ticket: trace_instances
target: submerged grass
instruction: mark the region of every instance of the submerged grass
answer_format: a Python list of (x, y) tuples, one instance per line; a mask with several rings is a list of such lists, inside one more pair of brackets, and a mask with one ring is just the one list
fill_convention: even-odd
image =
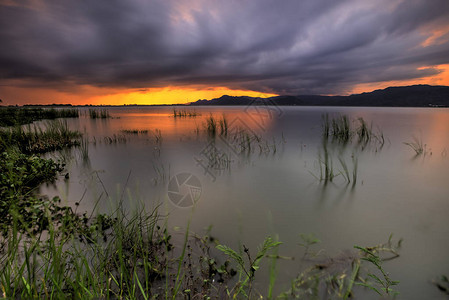
[(118, 134), (114, 134), (111, 136), (105, 136), (103, 139), (105, 144), (124, 144), (128, 141), (125, 135)]
[(422, 139), (418, 139), (417, 137), (413, 137), (413, 140), (410, 142), (404, 142), (404, 144), (408, 146), (415, 152), (416, 156), (428, 154), (426, 149), (427, 145), (424, 143), (423, 143)]

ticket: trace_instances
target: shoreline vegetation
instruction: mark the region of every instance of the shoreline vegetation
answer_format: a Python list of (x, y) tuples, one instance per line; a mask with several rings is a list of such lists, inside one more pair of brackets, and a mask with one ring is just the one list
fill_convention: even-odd
[[(312, 235), (301, 235), (300, 250), (297, 256), (302, 266), (285, 291), (276, 291), (277, 270), (283, 261), (295, 258), (282, 256), (282, 243), (275, 237), (267, 236), (257, 249), (243, 246), (235, 249), (222, 244), (207, 230), (205, 234), (199, 235), (190, 231), (188, 222), (181, 242), (177, 241), (167, 227), (166, 216), (160, 214), (157, 208), (148, 212), (143, 206), (131, 213), (124, 210), (122, 204), (123, 198), (118, 199), (117, 209), (113, 213), (77, 212), (76, 208), (63, 205), (58, 197), (51, 199), (35, 192), (41, 184), (54, 182), (65, 167), (61, 162), (43, 158), (42, 153), (70, 147), (84, 147), (87, 140), (79, 131), (70, 131), (65, 120), (46, 121), (44, 127), (30, 126), (19, 126), (53, 114), (42, 110), (17, 109), (12, 114), (2, 115), (2, 121), (16, 126), (0, 128), (1, 181), (0, 186), (0, 295), (4, 298), (32, 298), (59, 299), (63, 298), (138, 299), (269, 299), (314, 298), (351, 299), (361, 297), (366, 293), (376, 293), (384, 297), (391, 298), (398, 294), (394, 288), (399, 282), (391, 279), (384, 267), (384, 262), (398, 257), (402, 240), (394, 241), (391, 235), (385, 243), (369, 247), (358, 246), (335, 257), (326, 257), (314, 248), (321, 242)], [(254, 283), (261, 275), (260, 269), (262, 264), (269, 264), (268, 287), (261, 289)], [(209, 124), (209, 134), (226, 133), (226, 122), (224, 118)], [(332, 125), (327, 117), (324, 124), (330, 126), (327, 134), (341, 138), (338, 124)], [(358, 131), (366, 125), (361, 120)], [(128, 134), (144, 133), (130, 130)], [(347, 122), (342, 118), (335, 121)], [(356, 136), (365, 136), (367, 132)]]

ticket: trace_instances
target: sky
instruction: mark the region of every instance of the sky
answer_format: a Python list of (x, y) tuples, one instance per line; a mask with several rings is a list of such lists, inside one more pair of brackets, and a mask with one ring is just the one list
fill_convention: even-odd
[(449, 0), (443, 0), (175, 0), (20, 0), (0, 0), (0, 97), (4, 104), (42, 104), (59, 103), (82, 104), (160, 104), (182, 103), (218, 97), (224, 94), (261, 97), (308, 94), (341, 95), (364, 92), (386, 87), (416, 84), (449, 85)]

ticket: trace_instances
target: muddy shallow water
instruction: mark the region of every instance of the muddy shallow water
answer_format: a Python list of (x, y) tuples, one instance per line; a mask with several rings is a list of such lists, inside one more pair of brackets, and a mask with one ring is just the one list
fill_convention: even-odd
[[(432, 278), (449, 273), (449, 156), (449, 109), (383, 108), (273, 107), (215, 107), (177, 108), (198, 113), (196, 117), (173, 117), (173, 107), (116, 107), (108, 109), (113, 118), (92, 120), (86, 116), (68, 121), (70, 127), (84, 132), (89, 140), (88, 159), (83, 159), (78, 148), (63, 154), (70, 179), (61, 178), (55, 186), (42, 187), (41, 193), (59, 196), (72, 206), (79, 201), (78, 211), (90, 210), (108, 211), (119, 198), (129, 210), (143, 204), (148, 210), (161, 204), (160, 211), (169, 215), (168, 223), (171, 228), (186, 227), (187, 220), (191, 217), (191, 231), (200, 232), (212, 224), (212, 234), (225, 244), (235, 247), (241, 242), (251, 249), (256, 247), (268, 235), (276, 235), (284, 244), (278, 249), (281, 255), (299, 257), (300, 233), (312, 233), (322, 241), (315, 249), (325, 249), (327, 255), (334, 255), (355, 245), (370, 246), (386, 241), (391, 233), (404, 240), (400, 258), (387, 262), (384, 266), (394, 280), (399, 280), (399, 299), (444, 298), (431, 282)], [(347, 114), (352, 126), (356, 126), (358, 117), (372, 125), (373, 131), (384, 136), (384, 145), (375, 140), (364, 146), (358, 145), (356, 141), (345, 145), (330, 141), (323, 150), (322, 117), (326, 113), (331, 117)], [(290, 280), (297, 274), (299, 260), (279, 262), (277, 292), (288, 289)], [(219, 120), (224, 115), (228, 123), (228, 135), (215, 137), (215, 144), (205, 131), (206, 120), (211, 114)], [(329, 182), (320, 179), (320, 164), (326, 151), (330, 154), (335, 174), (342, 173)], [(259, 139), (241, 153), (241, 141), (232, 138), (241, 128)], [(170, 179), (179, 174), (193, 175), (190, 187), (183, 186), (176, 192), (169, 185)], [(193, 212), (187, 202), (176, 203), (169, 191), (183, 195), (191, 193), (195, 203)], [(425, 144), (424, 154), (418, 156), (405, 142), (412, 142), (415, 138)], [(347, 166), (352, 181), (345, 180), (343, 163)], [(210, 165), (210, 158), (219, 159)], [(354, 171), (356, 175), (355, 185), (352, 175)]]

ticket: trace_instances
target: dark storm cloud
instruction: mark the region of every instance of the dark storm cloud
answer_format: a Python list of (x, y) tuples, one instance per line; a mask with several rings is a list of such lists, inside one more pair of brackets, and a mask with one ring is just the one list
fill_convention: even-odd
[(424, 48), (423, 44), (433, 31), (449, 26), (449, 0), (368, 1), (354, 0), (302, 0), (216, 1), (208, 0), (186, 1), (111, 0), (107, 1), (0, 1), (0, 79), (31, 79), (43, 85), (86, 84), (102, 86), (144, 88), (171, 85), (217, 85), (285, 94), (312, 93), (342, 93), (358, 83), (410, 79), (437, 74), (434, 68), (417, 69), (426, 66), (449, 63), (449, 37), (445, 34)]

